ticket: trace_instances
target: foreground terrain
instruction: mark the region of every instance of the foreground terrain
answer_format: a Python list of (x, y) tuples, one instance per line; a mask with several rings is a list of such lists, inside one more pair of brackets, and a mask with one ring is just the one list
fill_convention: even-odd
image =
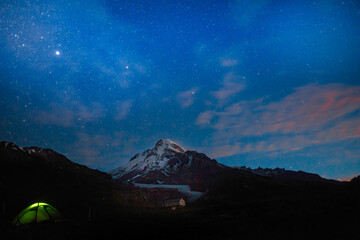
[[(191, 156), (200, 156), (199, 160), (194, 160), (194, 170), (182, 168), (189, 176), (201, 176), (200, 180), (194, 181), (190, 179), (188, 184), (204, 192), (203, 197), (193, 202), (187, 202), (186, 207), (173, 211), (155, 203), (162, 201), (166, 196), (172, 198), (181, 197), (181, 193), (174, 191), (158, 191), (156, 195), (151, 195), (154, 201), (150, 201), (147, 190), (135, 187), (128, 181), (123, 182), (116, 180), (110, 175), (72, 162), (62, 155), (51, 150), (34, 147), (21, 148), (12, 143), (0, 142), (0, 172), (1, 234), (8, 239), (102, 239), (108, 237), (123, 239), (153, 238), (160, 239), (284, 239), (360, 239), (360, 179), (356, 178), (349, 182), (330, 181), (304, 172), (288, 172), (280, 171), (281, 174), (265, 174), (244, 168), (232, 168), (218, 164), (212, 160), (192, 152)], [(60, 211), (67, 221), (60, 223), (46, 223), (29, 226), (14, 227), (11, 223), (14, 217), (24, 208), (36, 201), (43, 201), (49, 203)], [(186, 154), (180, 155), (176, 152), (177, 159), (170, 157), (169, 162), (181, 161)], [(153, 173), (138, 178), (152, 182)], [(172, 181), (181, 179), (178, 171), (173, 173)]]

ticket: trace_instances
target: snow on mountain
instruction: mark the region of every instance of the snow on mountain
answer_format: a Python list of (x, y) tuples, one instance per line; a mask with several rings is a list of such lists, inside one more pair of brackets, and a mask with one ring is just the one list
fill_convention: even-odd
[(109, 172), (114, 178), (118, 178), (129, 172), (141, 172), (145, 173), (150, 171), (164, 169), (167, 165), (170, 159), (177, 154), (183, 154), (186, 150), (174, 142), (168, 139), (164, 139), (158, 141), (153, 149), (148, 149), (142, 152), (137, 154), (133, 157), (130, 160), (127, 164), (116, 169), (110, 172)]
[(12, 159), (12, 161), (16, 161), (16, 159), (41, 159), (53, 165), (62, 166), (67, 165), (71, 165), (71, 161), (68, 159), (63, 155), (51, 149), (47, 148), (41, 148), (36, 146), (26, 147), (20, 147), (15, 144), (11, 142), (4, 141), (0, 141), (0, 153), (4, 156), (6, 155), (8, 159)]
[(0, 150), (5, 150), (5, 149), (9, 150), (13, 150), (22, 152), (30, 154), (36, 154), (40, 153), (45, 150), (46, 151), (53, 151), (50, 149), (45, 149), (33, 146), (34, 147), (20, 147), (15, 144), (11, 142), (3, 141), (1, 141), (0, 144)]
[(109, 172), (115, 180), (122, 182), (162, 184), (184, 184), (189, 185), (193, 188), (200, 188), (208, 182), (208, 177), (224, 169), (229, 168), (224, 165), (217, 163), (217, 161), (206, 156), (205, 154), (194, 151), (188, 151), (174, 142), (168, 139), (162, 139), (157, 142), (154, 148), (146, 150), (137, 154), (126, 164), (110, 172)]
[(0, 143), (0, 150), (6, 149), (10, 149), (12, 150), (25, 152), (24, 149), (11, 142), (3, 141), (1, 142)]

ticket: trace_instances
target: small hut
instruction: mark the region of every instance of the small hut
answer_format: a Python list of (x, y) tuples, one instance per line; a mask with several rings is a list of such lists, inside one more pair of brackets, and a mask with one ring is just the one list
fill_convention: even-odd
[(174, 210), (178, 207), (185, 207), (186, 203), (186, 201), (182, 198), (177, 198), (179, 199), (174, 199), (168, 200), (164, 202), (164, 207), (170, 208), (170, 209)]

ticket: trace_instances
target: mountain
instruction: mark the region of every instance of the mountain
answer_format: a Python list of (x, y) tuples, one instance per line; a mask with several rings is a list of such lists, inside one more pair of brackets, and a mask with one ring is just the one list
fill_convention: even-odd
[[(47, 239), (99, 239), (120, 235), (125, 239), (153, 238), (164, 239), (171, 237), (177, 239), (192, 238), (201, 239), (322, 239), (326, 238), (359, 239), (360, 205), (359, 177), (354, 178), (350, 183), (344, 182), (316, 181), (321, 177), (314, 174), (277, 169), (251, 169), (244, 167), (229, 167), (218, 163), (204, 154), (193, 151), (188, 151), (170, 140), (161, 140), (156, 143), (155, 147), (135, 155), (126, 165), (113, 171), (111, 175), (72, 162), (63, 155), (53, 150), (36, 147), (21, 147), (9, 142), (0, 142), (0, 227), (2, 239)], [(23, 209), (34, 201), (43, 201), (49, 203), (61, 212), (67, 220), (66, 224), (56, 226), (47, 224), (14, 230), (11, 224), (14, 217)], [(161, 207), (164, 199), (183, 197), (173, 189), (141, 189), (121, 182), (142, 182), (157, 183), (159, 180), (171, 184), (187, 184), (193, 189), (205, 192), (204, 196), (196, 201), (186, 203), (186, 207), (169, 213), (167, 209)], [(10, 233), (12, 237), (6, 238), (6, 233)], [(296, 178), (288, 177), (293, 174)]]
[(284, 180), (317, 181), (335, 181), (325, 179), (316, 174), (309, 173), (301, 171), (293, 171), (280, 168), (271, 169), (269, 168), (261, 168), (253, 169), (246, 167), (231, 167), (218, 163), (215, 159), (211, 159), (203, 153), (199, 153), (195, 151), (188, 151), (174, 142), (168, 139), (161, 139), (156, 144), (154, 148), (145, 150), (131, 158), (128, 163), (120, 167), (109, 172), (117, 182), (159, 184), (183, 184), (190, 185), (192, 189), (201, 190), (206, 190), (218, 180), (227, 178), (226, 175), (249, 175), (253, 176), (267, 177)]
[(6, 206), (6, 213), (9, 217), (14, 216), (23, 208), (31, 203), (39, 201), (43, 201), (55, 206), (65, 215), (77, 221), (83, 217), (83, 213), (79, 211), (72, 211), (77, 205), (79, 209), (86, 209), (91, 204), (97, 203), (99, 205), (103, 199), (116, 199), (114, 189), (118, 188), (108, 174), (73, 162), (60, 153), (50, 149), (35, 147), (20, 147), (13, 143), (2, 141), (0, 144), (0, 205)]
[(234, 167), (234, 168), (250, 172), (263, 176), (286, 180), (292, 180), (313, 181), (337, 181), (323, 178), (317, 174), (300, 171), (285, 170), (284, 168), (277, 168), (273, 169), (269, 168), (263, 168), (259, 167), (255, 169), (248, 168), (248, 167), (243, 166), (241, 167)]
[(0, 172), (1, 180), (4, 181), (9, 180), (17, 182), (18, 181), (23, 182), (25, 179), (28, 183), (45, 181), (55, 182), (55, 181), (64, 183), (76, 179), (81, 182), (110, 182), (110, 176), (103, 172), (89, 168), (83, 165), (78, 164), (71, 161), (63, 155), (51, 149), (35, 147), (26, 147), (22, 148), (11, 142), (2, 141), (0, 144)]
[(194, 151), (188, 151), (174, 142), (168, 139), (161, 139), (156, 144), (154, 148), (146, 150), (133, 156), (128, 163), (110, 172), (114, 179), (120, 182), (145, 183), (158, 184), (185, 184), (190, 185), (192, 189), (204, 189), (210, 181), (211, 177), (225, 170), (229, 170), (231, 168), (219, 163), (216, 160), (208, 158), (205, 154)]

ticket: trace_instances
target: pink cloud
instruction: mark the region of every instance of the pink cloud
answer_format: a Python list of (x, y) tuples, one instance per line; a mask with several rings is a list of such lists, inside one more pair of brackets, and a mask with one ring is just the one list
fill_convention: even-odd
[(354, 118), (352, 119), (348, 119), (343, 121), (332, 127), (326, 131), (321, 131), (317, 133), (317, 137), (323, 141), (321, 142), (329, 142), (337, 140), (345, 140), (351, 138), (360, 138), (360, 119), (358, 118)]
[(351, 174), (350, 175), (346, 175), (343, 177), (339, 179), (342, 181), (349, 182), (355, 177), (359, 176), (359, 174)]
[[(260, 109), (267, 113), (262, 116), (262, 120), (269, 122), (272, 124), (278, 123), (282, 126), (276, 130), (284, 133), (293, 132), (315, 131), (320, 129), (329, 122), (354, 111), (360, 107), (360, 99), (358, 96), (360, 89), (359, 87), (348, 86), (341, 84), (328, 84), (326, 85), (309, 85), (295, 89), (295, 92), (289, 95), (280, 101), (260, 107)], [(267, 124), (264, 131), (272, 131)]]
[(227, 145), (217, 146), (214, 148), (212, 148), (212, 151), (208, 154), (213, 158), (222, 157), (231, 156), (239, 152), (240, 149), (238, 144), (234, 144), (236, 145)]
[[(267, 136), (267, 140), (259, 143), (253, 143), (245, 148), (244, 146), (235, 144), (238, 153), (248, 152), (250, 148), (254, 152), (288, 151), (295, 151), (314, 144), (322, 144), (360, 137), (360, 117), (348, 115), (360, 109), (360, 87), (341, 84), (327, 84), (325, 85), (308, 85), (297, 88), (292, 93), (280, 100), (271, 102), (264, 102), (262, 99), (250, 101), (241, 101), (219, 110), (209, 110), (199, 114), (195, 124), (202, 126), (212, 128), (214, 131), (212, 137), (214, 146), (235, 143), (241, 143), (244, 137), (254, 137)], [(212, 125), (207, 124), (211, 119)], [(223, 151), (219, 152), (224, 152), (224, 156), (229, 156)], [(230, 152), (235, 154), (235, 151), (227, 151)]]

